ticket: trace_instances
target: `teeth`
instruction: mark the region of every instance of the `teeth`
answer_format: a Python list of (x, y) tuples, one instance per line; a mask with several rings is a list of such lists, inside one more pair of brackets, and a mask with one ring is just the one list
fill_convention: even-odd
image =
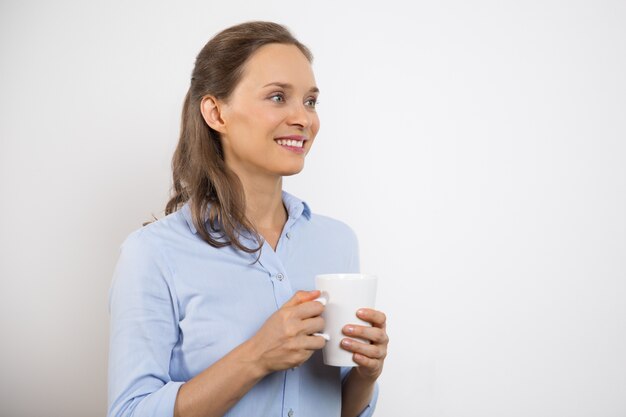
[(279, 144), (285, 146), (297, 147), (302, 148), (303, 146), (304, 141), (292, 140), (281, 139), (277, 140), (278, 145)]

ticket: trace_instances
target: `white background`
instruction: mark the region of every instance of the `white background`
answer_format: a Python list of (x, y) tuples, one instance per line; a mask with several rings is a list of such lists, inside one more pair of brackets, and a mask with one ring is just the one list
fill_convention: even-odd
[(170, 186), (170, 159), (177, 140), (181, 106), (196, 54), (211, 36), (230, 25), (249, 20), (273, 20), (287, 25), (314, 52), (322, 128), (302, 174), (285, 180), (285, 189), (309, 202), (314, 211), (347, 221), (359, 235), (363, 270), (381, 276), (378, 307), (388, 314), (391, 343), (376, 416), (480, 417), (491, 416), (601, 417), (626, 416), (626, 2), (620, 1), (341, 2), (145, 1), (1, 1), (0, 6), (0, 415), (5, 416), (101, 416), (105, 414), (108, 329), (107, 292), (121, 241), (153, 214), (161, 218)]

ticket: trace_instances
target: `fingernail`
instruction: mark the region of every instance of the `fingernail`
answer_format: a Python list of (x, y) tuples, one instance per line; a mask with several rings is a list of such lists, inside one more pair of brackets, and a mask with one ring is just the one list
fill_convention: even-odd
[(352, 326), (347, 326), (345, 330), (346, 330), (346, 333), (350, 333), (350, 334), (354, 332), (354, 327)]
[(366, 315), (365, 314), (365, 311), (362, 309), (360, 309), (357, 311), (357, 315), (362, 316)]
[(346, 339), (345, 339), (341, 341), (342, 345), (348, 347), (352, 345), (350, 344), (352, 344), (350, 340)]

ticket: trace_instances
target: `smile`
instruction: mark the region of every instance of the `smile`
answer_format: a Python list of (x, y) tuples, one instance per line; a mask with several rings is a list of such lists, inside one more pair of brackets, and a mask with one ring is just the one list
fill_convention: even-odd
[(276, 141), (279, 145), (292, 147), (301, 148), (303, 147), (304, 141), (299, 140), (281, 139), (276, 140)]

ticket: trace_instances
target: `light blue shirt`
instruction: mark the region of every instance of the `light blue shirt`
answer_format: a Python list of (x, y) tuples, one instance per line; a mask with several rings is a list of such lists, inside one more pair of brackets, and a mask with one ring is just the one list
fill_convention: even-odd
[[(188, 205), (173, 213), (132, 233), (123, 243), (110, 292), (111, 323), (109, 361), (108, 417), (172, 417), (177, 391), (183, 383), (198, 374), (255, 334), (269, 317), (299, 290), (313, 290), (315, 274), (359, 271), (358, 243), (355, 234), (346, 224), (324, 216), (313, 214), (306, 203), (283, 191), (283, 200), (289, 214), (275, 251), (264, 242), (259, 263), (252, 264), (258, 253), (247, 254), (230, 246), (218, 249), (203, 241), (193, 225)], [(351, 368), (330, 367), (323, 364), (321, 351), (317, 351), (308, 361), (296, 368), (270, 374), (254, 386), (225, 416), (236, 417), (339, 417), (341, 413), (341, 385)], [(371, 402), (360, 416), (365, 417), (373, 414), (378, 394), (378, 384)], [(243, 243), (253, 248), (253, 241), (244, 235)]]

